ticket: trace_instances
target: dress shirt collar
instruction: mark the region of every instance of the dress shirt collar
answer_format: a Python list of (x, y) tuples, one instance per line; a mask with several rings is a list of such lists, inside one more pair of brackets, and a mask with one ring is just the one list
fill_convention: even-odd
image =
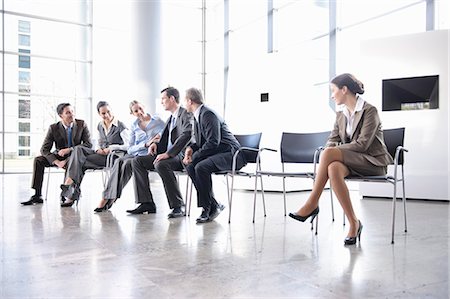
[(66, 125), (61, 121), (61, 123), (65, 129), (66, 131), (69, 127), (73, 128), (74, 124), (74, 122), (70, 123), (68, 126)]
[(365, 102), (363, 98), (358, 95), (356, 95), (357, 98), (354, 112), (351, 115), (348, 109), (345, 105), (342, 105), (342, 109), (341, 107), (343, 113), (347, 118), (348, 119), (354, 115), (355, 113), (360, 111), (363, 109), (364, 103)]
[(180, 107), (179, 107), (171, 114), (172, 118), (174, 118), (176, 120), (179, 114)]
[(113, 126), (119, 127), (118, 126), (118, 119), (115, 117), (113, 117), (113, 119), (111, 123), (111, 126), (107, 127), (104, 121), (101, 122), (101, 124), (106, 134), (108, 134), (110, 130), (112, 127)]
[(195, 110), (193, 114), (194, 114), (195, 119), (198, 123), (199, 119), (199, 116), (201, 108), (204, 106), (203, 104), (201, 105)]

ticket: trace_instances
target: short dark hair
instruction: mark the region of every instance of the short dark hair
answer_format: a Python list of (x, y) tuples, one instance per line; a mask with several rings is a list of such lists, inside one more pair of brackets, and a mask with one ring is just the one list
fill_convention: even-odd
[(105, 101), (99, 101), (97, 105), (97, 109), (98, 113), (100, 109), (101, 108), (105, 106), (109, 106), (109, 103)]
[(331, 80), (331, 83), (335, 84), (339, 89), (343, 88), (345, 86), (354, 94), (364, 94), (364, 86), (362, 82), (357, 79), (356, 78), (356, 77), (351, 74), (347, 73), (342, 74), (335, 77)]
[(203, 104), (203, 98), (202, 93), (199, 89), (195, 88), (190, 88), (186, 90), (186, 97), (190, 99), (193, 102), (197, 104)]
[(67, 106), (71, 106), (71, 104), (69, 103), (62, 103), (58, 104), (58, 105), (56, 109), (57, 114), (60, 115), (62, 114), (64, 110)]
[(168, 86), (170, 87), (164, 88), (161, 92), (161, 93), (166, 92), (166, 93), (169, 97), (172, 96), (175, 98), (176, 103), (179, 103), (179, 92), (176, 88), (172, 87)]

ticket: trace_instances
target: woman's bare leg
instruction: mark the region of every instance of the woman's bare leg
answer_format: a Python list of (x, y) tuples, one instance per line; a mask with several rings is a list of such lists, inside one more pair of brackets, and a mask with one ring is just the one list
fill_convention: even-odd
[(329, 165), (328, 169), (328, 173), (332, 188), (341, 205), (348, 220), (350, 224), (350, 228), (347, 237), (355, 237), (357, 233), (359, 226), (358, 219), (355, 214), (353, 208), (350, 197), (348, 188), (345, 182), (344, 178), (349, 175), (349, 171), (347, 167), (341, 162), (334, 162)]
[(310, 214), (318, 205), (318, 201), (329, 178), (328, 171), (328, 166), (332, 163), (338, 161), (343, 162), (343, 157), (341, 151), (337, 148), (330, 147), (325, 149), (322, 153), (320, 157), (320, 162), (318, 168), (316, 177), (311, 194), (305, 204), (297, 211), (297, 215), (305, 216)]
[(66, 185), (72, 185), (72, 183), (75, 182), (71, 179), (73, 178), (67, 177), (64, 183)]

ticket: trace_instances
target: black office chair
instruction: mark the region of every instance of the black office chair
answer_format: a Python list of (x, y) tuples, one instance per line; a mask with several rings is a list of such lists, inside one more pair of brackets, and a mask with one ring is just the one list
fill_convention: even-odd
[[(230, 223), (231, 219), (231, 211), (233, 195), (234, 187), (234, 180), (235, 176), (241, 176), (250, 178), (252, 177), (256, 177), (255, 184), (254, 192), (254, 196), (256, 197), (257, 187), (257, 171), (260, 170), (260, 164), (256, 162), (259, 158), (260, 148), (260, 142), (262, 133), (257, 133), (255, 134), (239, 135), (235, 135), (241, 146), (238, 151), (234, 154), (232, 166), (232, 170), (227, 173), (227, 187), (229, 206), (229, 218), (228, 222)], [(247, 165), (251, 164), (255, 164), (255, 168), (254, 171), (236, 170), (236, 162), (237, 156), (241, 151), (244, 155)], [(231, 176), (231, 188), (229, 188), (228, 180), (228, 176)], [(265, 215), (265, 202), (263, 196), (264, 213)], [(262, 178), (260, 176), (261, 182), (262, 186)]]
[[(228, 221), (230, 224), (231, 218), (231, 212), (232, 202), (234, 187), (234, 176), (252, 177), (256, 175), (257, 168), (253, 172), (242, 170), (236, 170), (236, 165), (238, 154), (243, 151), (247, 164), (256, 163), (260, 150), (260, 142), (262, 133), (256, 133), (254, 134), (238, 135), (234, 135), (239, 142), (241, 146), (235, 153), (233, 157), (232, 165), (231, 170), (221, 171), (213, 173), (216, 175), (223, 175), (226, 177), (227, 193), (229, 208), (229, 217)], [(192, 194), (189, 196), (188, 215), (190, 215)], [(229, 175), (231, 178), (231, 188), (228, 179)], [(191, 185), (190, 193), (192, 193), (192, 187)], [(255, 185), (255, 194), (257, 189)], [(258, 163), (255, 167), (260, 165)]]
[[(350, 176), (345, 178), (346, 181), (372, 182), (381, 183), (389, 183), (393, 185), (392, 217), (392, 233), (391, 244), (394, 244), (395, 217), (397, 193), (397, 183), (402, 183), (402, 197), (404, 213), (405, 232), (407, 232), (406, 198), (405, 195), (404, 161), (403, 153), (409, 151), (403, 147), (404, 141), (405, 128), (396, 128), (394, 129), (387, 129), (383, 130), (384, 140), (388, 150), (394, 161), (392, 165), (394, 166), (393, 175), (373, 176)], [(401, 177), (399, 177), (398, 171), (401, 171)], [(333, 192), (330, 192), (332, 199)], [(345, 224), (345, 214), (344, 216), (344, 226)], [(400, 165), (402, 169), (398, 169)]]
[[(286, 216), (286, 189), (285, 182), (286, 178), (306, 178), (314, 180), (315, 179), (316, 169), (320, 153), (327, 141), (330, 134), (330, 130), (325, 132), (311, 133), (289, 133), (283, 132), (280, 147), (282, 172), (262, 171), (257, 171), (257, 175), (262, 176), (269, 176), (282, 177), (283, 179), (284, 216)], [(306, 172), (289, 172), (285, 170), (285, 164), (294, 164), (296, 163), (303, 164), (312, 164), (313, 168), (312, 171)], [(262, 196), (264, 193), (264, 189), (262, 188)], [(333, 207), (332, 212), (334, 216)]]

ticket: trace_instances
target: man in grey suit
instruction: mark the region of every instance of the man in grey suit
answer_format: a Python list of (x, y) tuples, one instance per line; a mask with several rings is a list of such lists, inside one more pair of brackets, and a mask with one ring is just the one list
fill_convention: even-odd
[(171, 87), (161, 90), (161, 103), (166, 111), (170, 111), (171, 115), (167, 121), (163, 130), (159, 141), (152, 143), (149, 147), (149, 155), (145, 156), (137, 157), (132, 161), (133, 176), (135, 181), (135, 196), (138, 198), (152, 198), (148, 176), (148, 170), (152, 169), (156, 169), (163, 182), (169, 205), (172, 210), (168, 215), (169, 218), (181, 217), (185, 215), (183, 208), (184, 204), (176, 177), (173, 171), (178, 171), (183, 169), (182, 158), (183, 160), (183, 151), (189, 142), (192, 134), (191, 114), (187, 112), (184, 108), (180, 107), (179, 94), (178, 89)]
[[(212, 179), (211, 175), (216, 172), (226, 170), (231, 170), (232, 164), (233, 156), (240, 146), (239, 142), (230, 131), (222, 118), (209, 108), (203, 105), (203, 99), (201, 91), (195, 88), (191, 88), (186, 91), (185, 102), (186, 110), (194, 114), (194, 126), (195, 144), (190, 145), (186, 150), (183, 162), (186, 166), (186, 169), (197, 191), (198, 206), (202, 208), (202, 213), (197, 219), (197, 223), (204, 223), (214, 220), (225, 207), (216, 201), (212, 188)], [(236, 170), (241, 169), (246, 163), (245, 158), (241, 152), (237, 158)]]
[[(75, 119), (73, 107), (68, 103), (60, 103), (56, 109), (61, 121), (55, 123), (50, 126), (41, 148), (41, 156), (34, 158), (34, 166), (32, 183), (32, 187), (36, 193), (27, 201), (22, 202), (23, 205), (31, 205), (39, 203), (43, 203), (42, 196), (42, 186), (45, 167), (49, 167), (56, 166), (63, 169), (66, 165), (67, 159), (75, 146), (80, 145), (88, 148), (92, 147), (89, 130), (83, 120)], [(53, 145), (55, 145), (56, 150), (51, 152)]]

